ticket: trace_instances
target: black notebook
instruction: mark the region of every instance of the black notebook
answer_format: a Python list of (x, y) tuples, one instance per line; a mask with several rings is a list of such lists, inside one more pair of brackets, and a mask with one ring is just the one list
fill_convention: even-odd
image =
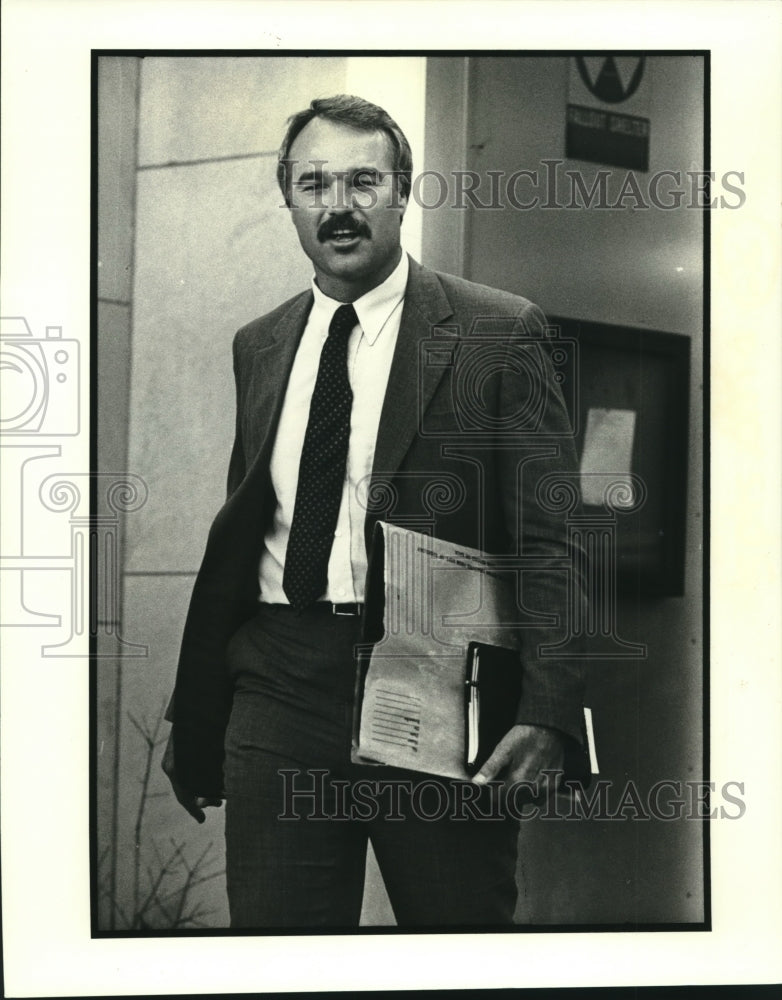
[(467, 676), (465, 682), (465, 736), (466, 758), (465, 763), (468, 773), (474, 774), (481, 768), (502, 738), (513, 727), (522, 687), (522, 671), (518, 652), (477, 642), (470, 642), (467, 655)]
[[(468, 646), (465, 685), (465, 767), (470, 776), (479, 771), (503, 737), (515, 725), (516, 713), (522, 691), (522, 669), (518, 651), (472, 641)], [(582, 725), (582, 744), (563, 734), (565, 749), (562, 780), (588, 784), (592, 775), (598, 772), (591, 729), (591, 712), (585, 707)]]

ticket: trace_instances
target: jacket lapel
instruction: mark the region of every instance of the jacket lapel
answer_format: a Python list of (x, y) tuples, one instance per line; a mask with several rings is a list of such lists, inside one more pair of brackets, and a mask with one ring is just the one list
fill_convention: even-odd
[(312, 292), (308, 291), (297, 298), (277, 323), (271, 336), (266, 342), (258, 346), (252, 361), (252, 368), (247, 398), (253, 401), (253, 411), (251, 421), (254, 437), (254, 458), (250, 472), (267, 464), (274, 440), (287, 384), (295, 356), (313, 301)]
[[(396, 473), (418, 431), (421, 417), (447, 367), (426, 365), (422, 356), (422, 345), (433, 338), (435, 326), (453, 315), (453, 310), (436, 275), (410, 259), (410, 270), (396, 348), (391, 368), (379, 425), (371, 482), (386, 481)], [(441, 331), (445, 343), (457, 334), (447, 329)]]

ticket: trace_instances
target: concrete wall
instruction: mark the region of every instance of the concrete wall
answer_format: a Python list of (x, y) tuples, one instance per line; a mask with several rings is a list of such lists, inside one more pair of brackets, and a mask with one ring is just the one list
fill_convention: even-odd
[[(93, 392), (97, 392), (97, 457), (99, 470), (118, 473), (128, 469), (129, 376), (131, 360), (132, 278), (135, 202), (136, 133), (139, 62), (136, 58), (102, 60), (98, 67), (98, 207), (99, 221), (97, 276), (98, 305), (97, 382), (93, 376)], [(96, 762), (97, 790), (98, 922), (101, 927), (123, 926), (124, 922), (117, 911), (119, 870), (117, 846), (119, 831), (129, 820), (119, 812), (120, 738), (124, 720), (122, 681), (125, 673), (118, 658), (119, 645), (113, 638), (102, 637), (97, 651), (107, 655), (98, 659), (96, 676), (98, 757)], [(123, 550), (124, 522), (119, 525), (119, 548)], [(109, 623), (113, 632), (123, 628), (119, 620)], [(119, 568), (119, 587), (124, 576)]]
[[(702, 213), (691, 209), (607, 210), (447, 210), (425, 212), (424, 247), (430, 264), (529, 297), (551, 315), (679, 333), (691, 338), (691, 370), (685, 597), (619, 601), (618, 622), (623, 639), (648, 644), (648, 657), (642, 661), (592, 662), (587, 701), (593, 707), (602, 775), (621, 787), (631, 778), (644, 796), (655, 781), (703, 779), (702, 672), (702, 350)], [(697, 822), (539, 822), (523, 825), (520, 918), (535, 923), (579, 923), (690, 922), (704, 919), (702, 825)], [(568, 59), (560, 57), (518, 58), (429, 59), (427, 165), (431, 169), (488, 171), (545, 170), (542, 160), (563, 160), (561, 170), (578, 169), (589, 188), (599, 166), (565, 158), (565, 112), (568, 88)], [(650, 171), (703, 169), (703, 63), (694, 57), (649, 58)], [(615, 199), (626, 171), (614, 167), (609, 184), (609, 202)], [(520, 188), (519, 197), (530, 198), (529, 188)], [(479, 200), (489, 201), (486, 187)]]

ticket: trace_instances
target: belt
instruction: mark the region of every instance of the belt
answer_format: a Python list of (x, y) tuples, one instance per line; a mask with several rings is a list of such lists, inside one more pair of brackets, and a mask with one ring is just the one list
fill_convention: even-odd
[[(313, 611), (331, 614), (335, 616), (342, 616), (361, 617), (363, 613), (364, 607), (364, 603), (335, 603), (323, 601), (319, 601), (302, 610), (305, 612)], [(273, 608), (292, 612), (295, 611), (289, 604), (267, 604), (261, 603), (260, 607)]]
[(338, 616), (362, 616), (364, 605), (361, 603), (345, 603), (339, 604), (323, 602), (333, 615)]

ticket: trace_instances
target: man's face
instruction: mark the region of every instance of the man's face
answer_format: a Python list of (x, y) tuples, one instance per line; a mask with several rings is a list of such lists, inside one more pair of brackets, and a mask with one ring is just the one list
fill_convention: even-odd
[(291, 216), (303, 249), (313, 263), (319, 287), (326, 294), (341, 301), (352, 301), (379, 284), (393, 271), (401, 256), (400, 231), (406, 200), (397, 190), (397, 184), (392, 172), (394, 158), (390, 140), (384, 133), (360, 131), (316, 117), (296, 137), (289, 151)]

